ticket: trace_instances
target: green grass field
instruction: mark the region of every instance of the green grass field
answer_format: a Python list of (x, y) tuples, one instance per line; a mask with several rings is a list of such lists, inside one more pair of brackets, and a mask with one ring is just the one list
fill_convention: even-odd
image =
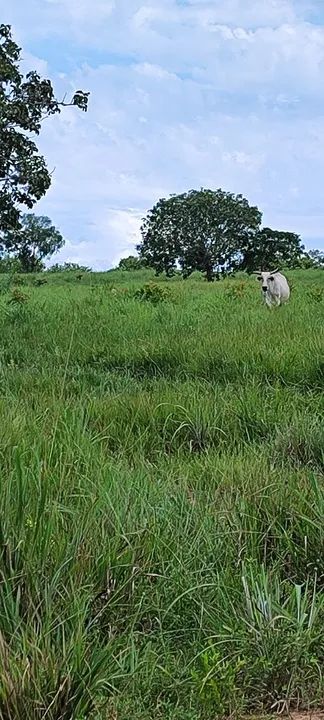
[(240, 277), (209, 285), (196, 276), (187, 281), (158, 281), (167, 298), (155, 305), (133, 295), (149, 276), (146, 272), (48, 276), (48, 284), (36, 287), (31, 280), (14, 290), (9, 278), (0, 275), (0, 461), (1, 465), (0, 586), (0, 720), (193, 720), (321, 705), (324, 694), (324, 395), (324, 272), (311, 270), (289, 274), (293, 287), (290, 305), (269, 312), (262, 304), (257, 283)]

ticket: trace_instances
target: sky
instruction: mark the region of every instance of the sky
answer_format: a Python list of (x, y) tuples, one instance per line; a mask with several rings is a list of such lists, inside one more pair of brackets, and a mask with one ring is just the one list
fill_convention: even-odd
[(22, 46), (23, 70), (35, 69), (52, 80), (58, 99), (79, 89), (90, 91), (88, 113), (69, 108), (45, 121), (38, 144), (54, 177), (49, 193), (34, 208), (35, 213), (48, 215), (66, 238), (66, 246), (54, 260), (76, 262), (101, 270), (115, 266), (121, 258), (133, 253), (140, 236), (141, 219), (160, 197), (200, 187), (219, 188), (244, 195), (263, 212), (263, 223), (276, 229), (299, 232), (307, 248), (324, 248), (324, 0), (27, 0), (0, 0), (1, 21), (12, 25), (15, 39)]

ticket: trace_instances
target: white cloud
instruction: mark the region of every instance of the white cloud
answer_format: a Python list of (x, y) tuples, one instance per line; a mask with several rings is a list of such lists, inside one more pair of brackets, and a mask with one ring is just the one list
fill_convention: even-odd
[(49, 69), (47, 61), (36, 56), (31, 53), (24, 50), (22, 54), (21, 71), (26, 74), (31, 68), (37, 72), (42, 76), (47, 76), (49, 72)]
[(191, 11), (192, 16), (196, 19), (200, 19), (201, 23), (208, 26), (215, 24), (240, 25), (247, 28), (265, 26), (269, 25), (274, 26), (289, 22), (294, 22), (298, 15), (298, 5), (301, 6), (301, 3), (296, 3), (289, 0), (228, 0), (225, 2), (217, 2), (201, 0), (189, 0), (188, 7)]
[(59, 97), (81, 87), (91, 91), (88, 114), (70, 108), (45, 123), (39, 143), (51, 169), (55, 168), (52, 187), (38, 209), (49, 214), (70, 241), (61, 256), (98, 267), (117, 262), (121, 254), (128, 254), (138, 237), (140, 218), (159, 197), (203, 185), (241, 192), (263, 209), (265, 222), (299, 231), (312, 238), (321, 236), (323, 202), (321, 184), (324, 168), (324, 92), (321, 86), (324, 66), (324, 9), (322, 24), (311, 24), (308, 3), (301, 0), (190, 0), (180, 3), (175, 0), (32, 0), (27, 4), (7, 1), (6, 20), (14, 22), (20, 42), (24, 45), (24, 67), (30, 66), (53, 78)]
[[(298, 0), (196, 0), (180, 3), (176, 0), (111, 0), (59, 0), (30, 0), (27, 7), (20, 3), (20, 7), (10, 8), (13, 21), (22, 18), (26, 27), (35, 36), (50, 36), (57, 31), (62, 35), (73, 32), (81, 36), (82, 31), (91, 29), (95, 25), (101, 28), (100, 37), (82, 36), (87, 45), (99, 45), (111, 30), (112, 35), (120, 29), (124, 35), (127, 29), (127, 41), (135, 40), (130, 35), (130, 27), (135, 31), (145, 31), (152, 29), (154, 33), (159, 34), (166, 29), (166, 23), (174, 32), (174, 27), (181, 24), (191, 29), (197, 27), (207, 30), (213, 31), (215, 25), (220, 25), (250, 29), (267, 26), (276, 27), (286, 23), (293, 23), (304, 18), (308, 4)], [(37, 11), (40, 23), (32, 22)], [(45, 20), (50, 23), (46, 27)]]
[(176, 80), (177, 78), (176, 74), (169, 72), (160, 66), (145, 62), (146, 63), (139, 63), (135, 65), (135, 71), (139, 74), (151, 78), (167, 80)]
[(115, 0), (96, 0), (93, 2), (89, 2), (89, 0), (44, 0), (45, 9), (47, 4), (49, 11), (54, 11), (58, 17), (69, 19), (73, 23), (79, 24), (90, 23), (90, 25), (95, 17), (101, 22), (110, 17), (116, 6)]
[[(98, 220), (93, 222), (89, 228), (85, 227), (79, 241), (72, 243), (69, 239), (59, 255), (60, 262), (71, 262), (89, 266), (97, 270), (104, 269), (117, 266), (121, 258), (136, 252), (136, 245), (140, 239), (140, 227), (142, 218), (138, 211), (130, 209), (126, 210), (110, 209), (103, 214)], [(87, 232), (90, 228), (95, 238), (90, 241), (87, 237)], [(58, 256), (53, 256), (51, 263), (57, 262)]]
[(240, 166), (244, 167), (248, 170), (254, 172), (260, 169), (265, 159), (265, 155), (261, 154), (260, 155), (256, 154), (247, 153), (241, 150), (242, 151), (224, 152), (223, 157), (224, 161), (229, 163), (236, 164)]

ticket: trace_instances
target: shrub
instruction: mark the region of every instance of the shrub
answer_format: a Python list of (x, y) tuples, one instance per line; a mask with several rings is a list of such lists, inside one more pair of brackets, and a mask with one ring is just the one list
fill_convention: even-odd
[(92, 271), (89, 267), (80, 265), (77, 263), (73, 263), (67, 262), (63, 264), (56, 263), (49, 267), (46, 271), (48, 273), (52, 273), (71, 272), (78, 271), (79, 273), (90, 272)]
[(17, 305), (23, 305), (27, 303), (28, 301), (28, 296), (20, 290), (17, 288), (13, 288), (11, 295), (11, 296), (8, 301), (8, 304)]
[(226, 294), (228, 298), (235, 299), (241, 299), (246, 294), (247, 284), (247, 283), (243, 281), (239, 281), (226, 289)]
[(43, 277), (38, 277), (34, 279), (33, 284), (34, 286), (39, 287), (45, 284), (47, 284), (47, 279)]
[(18, 286), (20, 286), (25, 285), (25, 281), (24, 278), (19, 275), (13, 275), (12, 278), (13, 285)]
[(203, 703), (213, 709), (219, 716), (231, 715), (237, 708), (236, 704), (239, 700), (238, 687), (238, 679), (244, 667), (245, 662), (239, 658), (234, 663), (230, 660), (223, 660), (218, 652), (211, 646), (200, 655), (197, 666), (192, 672), (192, 678), (197, 688), (199, 694)]
[(135, 292), (134, 297), (142, 301), (146, 301), (150, 302), (154, 305), (170, 300), (172, 296), (169, 288), (161, 286), (159, 283), (149, 282), (145, 284)]

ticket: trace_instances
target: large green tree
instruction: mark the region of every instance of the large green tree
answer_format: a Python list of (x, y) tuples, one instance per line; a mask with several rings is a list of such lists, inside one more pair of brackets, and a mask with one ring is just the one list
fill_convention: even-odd
[(161, 198), (143, 220), (141, 229), (142, 241), (137, 247), (140, 259), (144, 264), (154, 269), (157, 275), (163, 272), (168, 276), (172, 275), (182, 251), (181, 235), (182, 221), (184, 213), (185, 196), (179, 196), (173, 195), (169, 199)]
[(301, 239), (299, 235), (292, 232), (282, 231), (278, 231), (265, 227), (249, 238), (246, 244), (242, 245), (238, 260), (234, 264), (234, 268), (251, 272), (260, 269), (267, 270), (276, 267), (298, 267), (301, 258), (303, 257), (305, 248), (301, 243)]
[(39, 135), (44, 118), (61, 112), (62, 106), (73, 105), (86, 112), (89, 92), (77, 91), (69, 102), (60, 102), (56, 99), (50, 79), (42, 79), (36, 71), (30, 72), (24, 77), (19, 68), (21, 57), (21, 50), (13, 40), (10, 25), (0, 24), (0, 231), (19, 227), (20, 206), (25, 205), (30, 209), (47, 191), (52, 180), (44, 159), (39, 153), (32, 136)]
[(33, 214), (24, 214), (21, 219), (19, 228), (2, 231), (2, 246), (4, 250), (17, 258), (21, 265), (21, 272), (34, 272), (43, 269), (43, 260), (50, 257), (64, 246), (65, 240), (59, 231), (52, 224), (51, 220), (45, 216), (37, 216)]
[(141, 230), (142, 240), (137, 249), (141, 258), (159, 274), (164, 271), (169, 276), (179, 264), (185, 278), (195, 270), (202, 271), (209, 282), (222, 270), (230, 266), (233, 259), (241, 248), (246, 246), (259, 229), (262, 215), (256, 206), (251, 206), (243, 196), (217, 190), (201, 189), (159, 200), (143, 221)]
[(140, 258), (136, 256), (131, 255), (129, 256), (121, 259), (118, 265), (118, 269), (124, 271), (133, 271), (140, 270), (144, 267), (144, 263)]

